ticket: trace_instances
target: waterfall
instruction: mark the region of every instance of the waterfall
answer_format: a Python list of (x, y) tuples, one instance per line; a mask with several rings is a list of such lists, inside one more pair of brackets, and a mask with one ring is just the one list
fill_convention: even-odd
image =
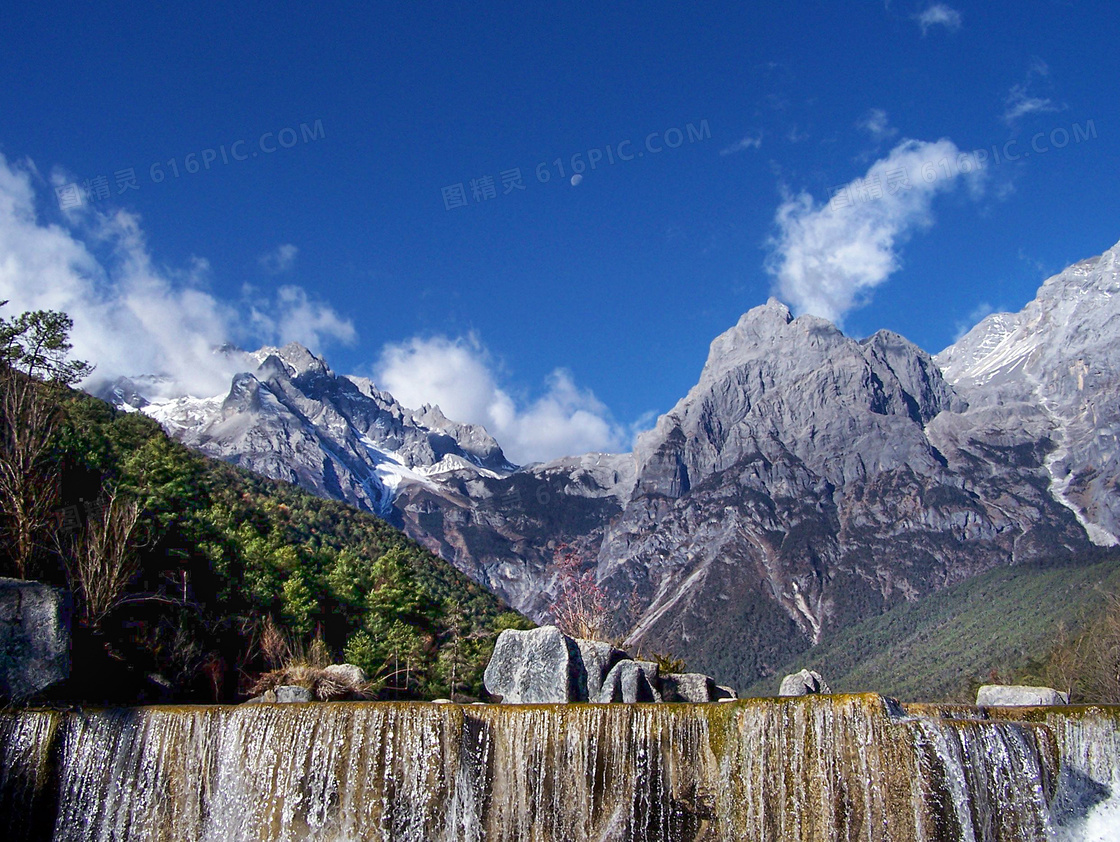
[(61, 712), (0, 712), (0, 825), (13, 840), (176, 840), (269, 842), (383, 840), (395, 842), (578, 842), (731, 840), (905, 842), (1115, 839), (1120, 769), (1120, 712), (1114, 708), (1031, 709), (983, 719), (979, 710), (900, 705), (869, 695), (760, 700), (708, 705), (612, 705), (474, 706), (391, 703), (167, 707)]

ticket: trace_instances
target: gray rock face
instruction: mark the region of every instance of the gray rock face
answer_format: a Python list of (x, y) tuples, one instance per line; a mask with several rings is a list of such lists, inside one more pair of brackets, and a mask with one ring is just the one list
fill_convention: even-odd
[(961, 339), (934, 358), (961, 396), (990, 414), (1049, 438), (1056, 445), (1045, 461), (1052, 495), (1076, 515), (1095, 544), (1114, 546), (1120, 533), (1120, 496), (1114, 492), (1120, 468), (1120, 298), (1120, 243), (1098, 257), (1082, 261), (1045, 281), (1035, 298), (1019, 312), (989, 315)]
[(662, 698), (655, 685), (656, 677), (646, 672), (647, 664), (630, 660), (624, 660), (616, 664), (604, 680), (600, 693), (591, 700), (596, 703), (630, 703), (661, 702)]
[(29, 698), (68, 678), (70, 673), (70, 636), (71, 602), (67, 593), (38, 582), (0, 578), (0, 700), (21, 701)]
[(832, 692), (819, 673), (805, 669), (797, 673), (785, 676), (780, 684), (779, 697), (791, 697), (815, 694), (828, 694)]
[(815, 316), (796, 318), (775, 301), (746, 313), (736, 326), (715, 340), (697, 386), (638, 441), (636, 491), (605, 529), (596, 548), (599, 583), (612, 595), (636, 593), (641, 601), (625, 619), (628, 645), (673, 651), (704, 671), (749, 684), (837, 629), (1000, 564), (1088, 546), (1083, 528), (1046, 490), (1046, 438), (972, 415), (928, 354), (895, 334), (884, 331), (858, 342)]
[(576, 667), (578, 651), (574, 641), (564, 635), (555, 626), (546, 626), (529, 631), (505, 630), (499, 636), (490, 661), (484, 673), (484, 685), (488, 692), (501, 697), (504, 703), (522, 704), (564, 703), (579, 700), (578, 691), (581, 682)]
[(1020, 685), (984, 685), (979, 688), (976, 703), (977, 707), (1024, 706), (1046, 706), (1067, 705), (1069, 701), (1067, 695), (1051, 688)]
[(664, 700), (670, 702), (703, 703), (711, 702), (717, 699), (717, 690), (713, 679), (703, 674), (687, 673), (680, 674), (667, 674), (661, 676), (661, 688)]
[(307, 703), (313, 701), (313, 696), (311, 690), (304, 687), (292, 685), (283, 685), (276, 688), (275, 693), (277, 703)]
[(615, 665), (628, 657), (626, 653), (604, 642), (579, 639), (575, 639), (582, 666), (581, 675), (584, 686), (576, 696), (582, 700), (596, 699), (601, 693), (605, 679)]

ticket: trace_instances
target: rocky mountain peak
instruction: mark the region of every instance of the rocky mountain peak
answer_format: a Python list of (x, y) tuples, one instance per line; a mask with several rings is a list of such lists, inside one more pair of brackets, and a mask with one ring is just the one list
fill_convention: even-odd
[(860, 342), (846, 336), (830, 321), (809, 315), (793, 318), (787, 307), (773, 300), (746, 313), (733, 328), (716, 338), (697, 385), (638, 442), (638, 490), (677, 498), (708, 476), (753, 453), (771, 460), (794, 457), (839, 485), (906, 461), (929, 466), (937, 461), (922, 427), (943, 410), (954, 406), (955, 396), (929, 355), (897, 334), (884, 330)]
[[(1120, 247), (1119, 243), (1098, 257), (1078, 262), (1043, 282), (1035, 298), (1017, 313), (989, 315), (963, 337), (934, 358), (950, 382), (969, 403), (1006, 423), (1048, 438), (1054, 446), (1046, 461), (1052, 495), (1075, 514), (1095, 543), (1112, 545), (1120, 534), (1120, 503), (1113, 485), (1120, 468), (1120, 362)], [(1015, 413), (1014, 423), (1006, 414)]]
[(294, 379), (309, 374), (327, 376), (334, 376), (325, 359), (315, 354), (303, 345), (297, 342), (290, 342), (281, 348), (271, 347), (264, 347), (249, 355), (263, 366), (271, 358), (282, 363), (288, 376)]

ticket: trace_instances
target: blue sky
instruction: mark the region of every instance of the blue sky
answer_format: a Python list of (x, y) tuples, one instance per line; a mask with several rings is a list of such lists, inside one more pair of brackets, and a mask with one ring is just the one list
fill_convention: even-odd
[[(194, 391), (217, 388), (203, 375), (210, 343), (227, 339), (246, 346), (297, 338), (324, 352), (336, 371), (372, 374), (407, 404), (427, 400), (491, 428), (517, 459), (627, 445), (634, 430), (668, 409), (694, 384), (712, 339), (773, 293), (797, 310), (830, 316), (856, 337), (889, 327), (935, 353), (990, 309), (1020, 309), (1045, 277), (1120, 240), (1120, 29), (1113, 5), (1099, 2), (940, 3), (867, 1), (762, 4), (588, 4), (523, 8), (521, 4), (195, 4), (170, 8), (44, 3), (10, 6), (0, 31), (0, 295), (15, 309), (48, 305), (74, 313), (77, 350), (96, 360), (103, 375), (163, 369)], [(572, 170), (599, 156), (574, 186)]]

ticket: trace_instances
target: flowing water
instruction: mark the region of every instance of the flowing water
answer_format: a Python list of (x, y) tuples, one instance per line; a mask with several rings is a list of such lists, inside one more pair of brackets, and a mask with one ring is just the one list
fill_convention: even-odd
[(900, 705), (878, 696), (825, 696), (706, 705), (473, 706), (379, 703), (144, 708), (71, 712), (0, 712), (0, 829), (11, 840), (196, 840), (234, 842), (391, 840), (395, 842), (576, 842), (730, 840), (905, 842), (1120, 839), (1120, 708), (1029, 709), (982, 720), (977, 709)]

